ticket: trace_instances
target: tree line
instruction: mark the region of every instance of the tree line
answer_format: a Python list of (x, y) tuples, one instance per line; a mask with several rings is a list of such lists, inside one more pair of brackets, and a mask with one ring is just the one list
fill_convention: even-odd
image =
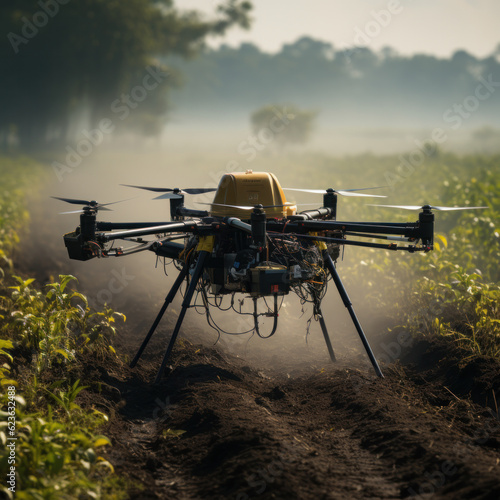
[[(488, 57), (478, 58), (464, 50), (459, 50), (447, 59), (425, 54), (403, 55), (388, 47), (376, 52), (365, 46), (338, 50), (329, 43), (309, 37), (302, 37), (293, 43), (284, 45), (278, 53), (268, 53), (253, 44), (245, 43), (236, 48), (224, 45), (217, 49), (208, 49), (194, 61), (182, 61), (175, 57), (168, 58), (168, 64), (179, 69), (183, 75), (185, 85), (174, 92), (174, 104), (179, 112), (195, 112), (201, 115), (214, 116), (214, 110), (224, 110), (226, 115), (237, 113), (248, 116), (251, 111), (263, 105), (288, 102), (307, 109), (313, 109), (319, 112), (318, 118), (340, 126), (403, 126), (416, 127), (449, 120), (451, 126), (462, 118), (472, 125), (487, 123), (500, 126), (500, 45)], [(481, 100), (475, 96), (476, 87), (485, 81), (490, 91), (488, 98)]]

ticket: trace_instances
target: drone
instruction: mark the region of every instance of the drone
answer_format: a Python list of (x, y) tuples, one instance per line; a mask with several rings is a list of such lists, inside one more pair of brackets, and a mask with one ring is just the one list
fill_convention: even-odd
[[(144, 251), (153, 252), (158, 257), (172, 260), (179, 272), (162, 306), (130, 365), (136, 366), (168, 307), (185, 281), (186, 288), (178, 317), (155, 380), (159, 384), (173, 349), (187, 311), (191, 307), (202, 307), (209, 325), (220, 333), (211, 313), (213, 307), (253, 316), (253, 329), (260, 337), (269, 338), (276, 332), (280, 305), (287, 294), (295, 293), (303, 303), (312, 303), (314, 318), (319, 322), (331, 360), (336, 359), (321, 307), (326, 294), (328, 282), (333, 281), (347, 310), (377, 376), (384, 378), (336, 268), (341, 249), (347, 245), (413, 253), (433, 251), (434, 211), (475, 209), (484, 207), (452, 207), (400, 205), (375, 205), (386, 207), (419, 211), (418, 220), (412, 223), (384, 222), (350, 222), (337, 220), (338, 196), (382, 197), (386, 196), (359, 192), (377, 188), (345, 190), (282, 188), (274, 173), (248, 171), (223, 174), (217, 188), (166, 188), (124, 185), (160, 194), (154, 199), (168, 199), (170, 203), (170, 222), (105, 222), (97, 220), (98, 212), (113, 210), (107, 207), (117, 202), (101, 204), (95, 201), (54, 197), (69, 204), (83, 205), (82, 209), (67, 213), (80, 213), (80, 223), (76, 230), (63, 236), (70, 259), (84, 261), (101, 257), (121, 257)], [(297, 204), (286, 201), (286, 190), (323, 195), (322, 207), (298, 212)], [(189, 209), (184, 204), (185, 196), (214, 193), (208, 210)], [(235, 303), (236, 293), (253, 300), (253, 313), (243, 312)], [(272, 331), (266, 335), (262, 333), (259, 321), (264, 317), (272, 318)], [(133, 244), (129, 248), (114, 247), (117, 240)], [(258, 302), (262, 298), (267, 312), (259, 312)], [(227, 295), (231, 305), (221, 308), (222, 301)]]

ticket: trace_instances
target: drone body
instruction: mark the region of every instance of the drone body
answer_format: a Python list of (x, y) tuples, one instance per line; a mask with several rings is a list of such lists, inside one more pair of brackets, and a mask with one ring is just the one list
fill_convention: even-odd
[[(298, 213), (296, 204), (287, 202), (284, 192), (273, 173), (249, 171), (242, 173), (230, 173), (223, 176), (217, 188), (199, 188), (179, 189), (131, 186), (161, 194), (156, 199), (170, 199), (171, 222), (97, 222), (97, 213), (108, 205), (83, 200), (59, 199), (74, 204), (86, 204), (81, 211), (79, 228), (63, 237), (71, 259), (88, 260), (96, 257), (123, 256), (146, 250), (152, 251), (158, 256), (173, 259), (180, 271), (159, 313), (131, 365), (136, 364), (169, 305), (185, 280), (187, 285), (181, 310), (156, 380), (160, 380), (187, 311), (191, 307), (194, 295), (201, 298), (208, 323), (215, 328), (209, 307), (217, 306), (224, 296), (230, 296), (230, 309), (237, 314), (233, 299), (237, 293), (252, 297), (254, 330), (261, 337), (259, 320), (264, 316), (274, 318), (270, 336), (276, 331), (278, 319), (278, 299), (294, 291), (302, 302), (312, 303), (314, 316), (320, 323), (332, 362), (335, 357), (321, 309), (329, 279), (333, 280), (351, 317), (377, 375), (383, 376), (353, 309), (350, 300), (337, 272), (335, 263), (343, 244), (412, 252), (433, 250), (434, 215), (431, 210), (446, 207), (398, 207), (422, 209), (416, 223), (337, 222), (337, 196), (382, 196), (332, 189), (303, 191), (323, 194), (323, 206)], [(209, 211), (194, 210), (184, 207), (184, 194), (194, 195), (216, 191)], [(258, 299), (274, 298), (274, 306), (259, 314)], [(135, 246), (125, 249), (111, 246), (116, 239), (134, 242)], [(386, 243), (375, 243), (372, 239), (383, 239)]]

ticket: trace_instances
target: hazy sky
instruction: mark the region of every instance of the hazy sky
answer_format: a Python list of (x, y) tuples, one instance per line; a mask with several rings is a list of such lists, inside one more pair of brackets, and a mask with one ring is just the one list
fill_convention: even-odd
[[(388, 45), (403, 54), (422, 53), (448, 56), (458, 49), (464, 49), (477, 56), (489, 55), (500, 42), (500, 0), (252, 0), (254, 22), (250, 32), (234, 28), (224, 39), (225, 44), (236, 45), (244, 41), (250, 41), (264, 49), (273, 52), (279, 50), (282, 44), (292, 42), (304, 34), (330, 42), (338, 49), (358, 45), (364, 45), (376, 50)], [(206, 12), (212, 11), (221, 0), (177, 0), (176, 4), (181, 8), (193, 8)]]

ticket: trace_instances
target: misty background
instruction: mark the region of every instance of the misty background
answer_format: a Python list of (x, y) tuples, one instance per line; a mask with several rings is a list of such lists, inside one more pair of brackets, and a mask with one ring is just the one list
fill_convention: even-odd
[[(132, 184), (162, 187), (214, 187), (224, 172), (251, 169), (274, 171), (284, 186), (319, 188), (312, 180), (330, 174), (332, 186), (340, 189), (366, 187), (346, 184), (349, 170), (340, 159), (348, 155), (379, 155), (367, 170), (373, 185), (386, 185), (385, 172), (396, 167), (395, 158), (382, 156), (420, 150), (438, 128), (446, 137), (438, 148), (459, 153), (491, 154), (500, 151), (500, 37), (497, 26), (499, 4), (489, 0), (417, 2), (379, 1), (256, 1), (86, 0), (20, 0), (0, 7), (0, 151), (10, 155), (32, 155), (47, 166), (47, 182), (32, 204), (32, 222), (29, 235), (19, 250), (19, 260), (43, 282), (58, 274), (76, 274), (84, 291), (94, 298), (108, 286), (112, 270), (131, 277), (122, 293), (113, 296), (111, 306), (130, 314), (140, 336), (160, 307), (175, 270), (165, 279), (161, 262), (155, 271), (154, 255), (142, 254), (126, 259), (103, 259), (80, 263), (68, 259), (61, 236), (78, 225), (78, 215), (57, 215), (69, 207), (49, 196), (95, 199), (102, 203), (138, 197), (114, 207), (102, 220), (169, 220), (168, 205), (119, 184)], [(300, 137), (258, 135), (266, 128), (251, 118), (266, 108), (308, 117)], [(335, 322), (353, 336), (347, 314), (340, 303), (326, 313), (330, 324)], [(369, 334), (379, 327), (358, 311)], [(297, 331), (302, 347), (307, 315)], [(353, 299), (363, 301), (363, 286), (352, 292)], [(189, 207), (198, 208), (194, 202), (210, 199), (186, 200)], [(188, 315), (188, 325), (203, 325)], [(345, 258), (356, 260), (356, 253), (349, 251)], [(162, 328), (166, 332), (171, 320), (165, 319)], [(348, 213), (359, 217), (355, 208)]]
[[(436, 2), (349, 2), (289, 2), (235, 1), (222, 2), (134, 0), (125, 4), (116, 1), (86, 0), (78, 2), (20, 0), (0, 7), (0, 32), (3, 36), (0, 53), (0, 149), (7, 151), (50, 151), (54, 161), (103, 122), (112, 123), (94, 140), (144, 143), (172, 147), (176, 145), (219, 146), (235, 150), (250, 130), (250, 115), (263, 106), (288, 104), (315, 113), (314, 132), (307, 141), (312, 148), (320, 148), (333, 154), (405, 151), (440, 126), (450, 131), (445, 147), (456, 150), (490, 152), (498, 149), (500, 124), (498, 89), (500, 78), (500, 46), (493, 22), (499, 6), (487, 0), (453, 3), (443, 0)], [(476, 97), (477, 86), (485, 79), (489, 83), (481, 98)]]

